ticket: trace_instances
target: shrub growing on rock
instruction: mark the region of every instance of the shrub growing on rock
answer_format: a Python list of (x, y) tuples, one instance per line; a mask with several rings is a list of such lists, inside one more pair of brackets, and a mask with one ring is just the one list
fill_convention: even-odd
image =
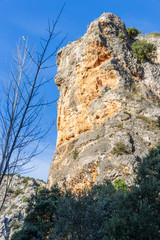
[(24, 202), (24, 203), (29, 201), (29, 198), (27, 197), (25, 197), (22, 202)]
[(127, 37), (121, 32), (119, 32), (118, 37), (122, 39), (125, 39)]
[(132, 51), (133, 51), (135, 56), (138, 60), (139, 61), (142, 63), (146, 61), (152, 61), (156, 56), (156, 47), (153, 43), (149, 43), (145, 40), (139, 40), (135, 41), (132, 45)]
[(73, 159), (76, 159), (78, 156), (78, 152), (76, 148), (75, 148), (72, 153), (73, 157)]
[(119, 143), (118, 141), (111, 152), (112, 154), (117, 156), (125, 154), (127, 154), (131, 153), (131, 152), (130, 148), (126, 146), (123, 142), (120, 141)]
[(17, 195), (21, 194), (23, 195), (25, 193), (21, 190), (23, 189), (18, 189), (14, 191), (15, 196), (19, 196)]
[(125, 182), (121, 179), (118, 179), (114, 181), (114, 185), (115, 189), (119, 191), (123, 191), (126, 192), (127, 190), (127, 186)]
[(127, 31), (129, 38), (133, 38), (139, 34), (140, 33), (142, 32), (138, 30), (133, 26), (134, 27), (128, 28), (127, 26)]
[(13, 193), (14, 192), (12, 188), (8, 188), (7, 192), (9, 193)]

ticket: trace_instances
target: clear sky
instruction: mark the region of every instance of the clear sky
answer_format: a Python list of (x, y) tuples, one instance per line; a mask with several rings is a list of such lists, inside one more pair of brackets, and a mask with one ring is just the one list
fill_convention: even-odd
[[(67, 0), (65, 8), (57, 26), (57, 31), (63, 31), (55, 43), (55, 47), (64, 35), (69, 34), (63, 45), (65, 45), (69, 42), (76, 40), (83, 36), (87, 29), (87, 26), (104, 12), (111, 12), (119, 16), (123, 20), (127, 27), (131, 27), (134, 26), (144, 34), (151, 32), (160, 32), (160, 0), (108, 0)], [(64, 2), (63, 0), (0, 0), (0, 77), (0, 84), (3, 80), (7, 69), (6, 61), (8, 64), (8, 69), (13, 52), (16, 48), (16, 45), (19, 39), (22, 39), (22, 36), (29, 37), (30, 46), (40, 48), (39, 42), (41, 37), (47, 37), (45, 29), (47, 26), (48, 19), (52, 21), (56, 18)], [(37, 169), (27, 175), (42, 179), (46, 181), (47, 179), (49, 168), (55, 149), (57, 133), (55, 123), (47, 138), (45, 138), (41, 144), (41, 149), (45, 146), (49, 145), (47, 149), (40, 155), (36, 158), (34, 163)], [(53, 80), (47, 89), (44, 90), (49, 99), (56, 99), (58, 96), (58, 90)], [(52, 119), (56, 119), (56, 103), (46, 111), (46, 124)], [(52, 77), (56, 75), (56, 67), (47, 73)]]

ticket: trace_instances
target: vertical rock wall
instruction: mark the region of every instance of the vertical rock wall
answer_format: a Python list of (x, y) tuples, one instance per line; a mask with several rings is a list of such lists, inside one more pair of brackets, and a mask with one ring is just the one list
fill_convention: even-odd
[[(60, 92), (60, 97), (58, 103), (58, 110), (57, 127), (58, 131), (57, 146), (50, 169), (48, 180), (48, 188), (56, 183), (65, 188), (69, 188), (73, 191), (78, 191), (91, 186), (96, 183), (101, 182), (106, 178), (113, 180), (121, 176), (128, 184), (132, 183), (134, 176), (134, 170), (137, 165), (137, 160), (147, 154), (150, 147), (156, 145), (159, 140), (159, 136), (158, 117), (160, 116), (159, 99), (159, 93), (154, 86), (156, 85), (160, 87), (159, 75), (160, 71), (159, 64), (139, 64), (131, 51), (131, 40), (128, 38), (125, 26), (121, 19), (111, 13), (105, 13), (99, 18), (91, 23), (84, 37), (75, 42), (69, 44), (58, 52), (57, 57), (58, 72), (55, 81)], [(125, 36), (125, 40), (118, 37), (120, 31)], [(155, 123), (156, 127), (150, 126), (153, 120)], [(147, 117), (148, 121), (143, 118), (138, 116)], [(159, 38), (156, 42), (160, 43)], [(120, 145), (121, 149), (117, 150)]]

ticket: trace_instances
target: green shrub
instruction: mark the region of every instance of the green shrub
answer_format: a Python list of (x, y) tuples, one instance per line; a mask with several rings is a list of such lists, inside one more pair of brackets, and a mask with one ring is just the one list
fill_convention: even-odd
[(14, 233), (9, 240), (43, 240), (46, 238), (43, 238), (43, 236), (40, 232), (38, 227), (31, 224), (29, 224), (25, 226), (25, 229), (14, 232)]
[(28, 183), (28, 180), (27, 179), (23, 179), (21, 183)]
[(125, 153), (127, 154), (131, 153), (130, 147), (129, 149), (126, 145), (125, 147), (125, 144), (122, 142), (117, 142), (115, 146), (111, 152), (112, 154), (117, 156), (122, 155)]
[(19, 212), (17, 212), (14, 214), (14, 218), (18, 218), (19, 216)]
[(39, 195), (41, 192), (42, 190), (43, 192), (44, 188), (43, 186), (34, 186), (34, 189), (37, 195)]
[(137, 88), (135, 82), (133, 82), (131, 86), (131, 92), (135, 94), (137, 94)]
[(97, 141), (100, 137), (99, 134), (97, 134), (96, 139)]
[(24, 188), (25, 190), (28, 186), (28, 182), (26, 182), (24, 186)]
[(15, 209), (19, 208), (18, 207), (17, 205), (13, 203), (10, 208), (10, 210)]
[(24, 194), (24, 192), (20, 189), (18, 189), (13, 193), (17, 196), (20, 194)]
[(120, 129), (124, 128), (123, 127), (123, 124), (121, 123), (116, 126)]
[(125, 39), (127, 37), (121, 32), (119, 32), (118, 37), (122, 39)]
[(157, 130), (160, 130), (160, 125), (159, 121), (155, 121), (150, 118), (146, 117), (142, 115), (136, 115), (136, 118), (139, 119), (140, 119), (149, 124), (147, 128), (148, 130), (152, 129), (155, 130), (153, 129)]
[(26, 183), (31, 179), (29, 177), (23, 177), (22, 183)]
[(22, 202), (24, 202), (24, 203), (29, 201), (29, 198), (27, 197), (25, 197)]
[(9, 215), (13, 214), (12, 213), (12, 211), (10, 210), (6, 213)]
[(133, 38), (139, 34), (140, 33), (142, 32), (138, 30), (133, 26), (134, 27), (128, 28), (127, 26), (127, 31), (129, 38)]
[(127, 190), (127, 186), (125, 182), (121, 179), (117, 179), (116, 181), (115, 179), (113, 186), (114, 184), (115, 189), (118, 191), (122, 191), (126, 192)]
[(73, 159), (76, 159), (78, 156), (78, 152), (76, 148), (75, 148), (72, 153), (73, 157)]
[(7, 192), (9, 193), (13, 193), (14, 192), (12, 188), (8, 188)]
[(142, 63), (146, 61), (152, 61), (156, 56), (156, 47), (153, 43), (149, 43), (145, 40), (139, 40), (135, 41), (132, 45), (132, 50), (135, 56), (138, 60), (139, 61)]
[(21, 184), (21, 182), (18, 182), (14, 185), (16, 186)]

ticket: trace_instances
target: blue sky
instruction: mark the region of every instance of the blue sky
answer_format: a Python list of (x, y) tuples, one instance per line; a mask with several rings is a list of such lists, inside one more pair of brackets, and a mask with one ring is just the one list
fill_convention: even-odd
[[(57, 31), (62, 31), (61, 37), (59, 35), (55, 43), (55, 47), (64, 35), (68, 34), (67, 38), (63, 44), (63, 46), (69, 42), (74, 41), (83, 36), (87, 29), (87, 26), (104, 12), (111, 12), (119, 16), (123, 20), (127, 27), (135, 26), (138, 30), (142, 30), (143, 34), (156, 31), (160, 32), (160, 13), (159, 15), (160, 4), (160, 0), (133, 0), (128, 1), (126, 0), (83, 0), (79, 1), (75, 0), (67, 0), (65, 8), (57, 26)], [(22, 39), (22, 36), (29, 37), (29, 41), (31, 48), (33, 47), (40, 48), (39, 41), (41, 37), (47, 37), (45, 29), (47, 26), (47, 19), (54, 20), (58, 14), (64, 2), (63, 0), (8, 0), (0, 0), (0, 85), (3, 81), (8, 67), (9, 68), (13, 52), (16, 48), (16, 45), (19, 39)], [(55, 124), (47, 137), (41, 143), (41, 148), (49, 144), (48, 148), (40, 155), (36, 158), (34, 163), (37, 169), (27, 175), (42, 179), (46, 181), (47, 179), (49, 168), (55, 149), (57, 132), (56, 131), (56, 124)], [(56, 99), (58, 96), (58, 90), (53, 80), (48, 87), (44, 90), (49, 99)], [(47, 110), (45, 120), (46, 120), (45, 124), (52, 119), (56, 119), (56, 103)], [(53, 69), (48, 71), (48, 75), (52, 77), (56, 75), (56, 67)]]

